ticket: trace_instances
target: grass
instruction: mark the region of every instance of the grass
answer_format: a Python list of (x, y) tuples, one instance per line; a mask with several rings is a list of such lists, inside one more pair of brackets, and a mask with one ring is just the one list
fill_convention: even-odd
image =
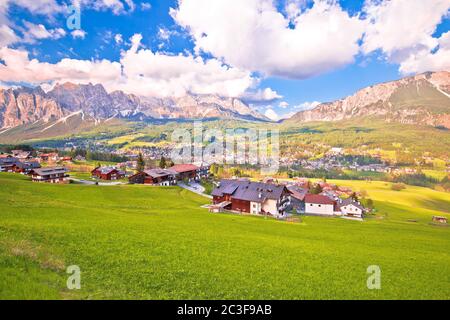
[[(304, 217), (301, 223), (289, 223), (257, 217), (211, 214), (200, 207), (206, 199), (177, 187), (117, 186), (112, 187), (34, 184), (21, 175), (0, 174), (0, 299), (326, 299), (450, 299), (450, 228), (430, 226), (431, 216), (438, 213), (448, 216), (450, 194), (423, 188), (410, 187), (395, 194), (385, 182), (341, 181), (344, 184), (366, 189), (375, 202), (380, 214), (362, 223), (335, 218)], [(64, 271), (68, 265), (78, 265), (81, 269), (81, 291), (65, 290), (67, 275)], [(368, 265), (380, 265), (382, 272), (382, 290), (368, 290), (366, 286)], [(417, 219), (415, 224), (407, 219)]]

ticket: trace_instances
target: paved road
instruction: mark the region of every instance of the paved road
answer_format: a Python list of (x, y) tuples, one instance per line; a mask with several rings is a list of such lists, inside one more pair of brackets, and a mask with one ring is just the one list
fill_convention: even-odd
[[(96, 182), (94, 181), (78, 179), (74, 178), (71, 178), (69, 179), (79, 183), (86, 185), (96, 185)], [(121, 182), (108, 182), (110, 183), (103, 182), (99, 182), (98, 185), (101, 186), (112, 186), (123, 185), (127, 183)]]
[(183, 182), (179, 182), (178, 185), (182, 188), (186, 189), (190, 191), (198, 194), (209, 199), (212, 199), (212, 196), (205, 194), (205, 188), (199, 184), (197, 183), (192, 183), (189, 185), (184, 184)]

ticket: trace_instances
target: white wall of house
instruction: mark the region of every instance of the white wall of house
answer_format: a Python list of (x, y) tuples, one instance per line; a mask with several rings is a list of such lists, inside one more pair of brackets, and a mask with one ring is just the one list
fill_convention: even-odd
[(273, 215), (279, 214), (278, 213), (277, 200), (268, 199), (263, 203), (262, 208), (263, 211), (271, 213)]
[(353, 205), (354, 204), (349, 204), (349, 205), (341, 207), (341, 210), (344, 215), (350, 215), (357, 216), (361, 217), (363, 215), (363, 211), (359, 208)]
[(334, 216), (334, 205), (330, 204), (321, 204), (309, 203), (305, 203), (305, 213), (308, 214), (328, 215), (332, 216), (333, 214)]
[(250, 205), (250, 213), (255, 214), (260, 214), (261, 212), (261, 203), (253, 202), (251, 202)]

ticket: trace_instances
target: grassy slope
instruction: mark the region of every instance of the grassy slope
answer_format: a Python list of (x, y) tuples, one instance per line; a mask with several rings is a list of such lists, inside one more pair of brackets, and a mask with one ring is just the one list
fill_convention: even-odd
[[(137, 186), (103, 187), (71, 185), (35, 185), (18, 175), (0, 174), (0, 298), (136, 298), (140, 299), (207, 298), (288, 298), (356, 299), (363, 298), (427, 298), (450, 299), (450, 228), (434, 227), (428, 224), (432, 215), (438, 212), (431, 209), (450, 205), (450, 195), (426, 189), (410, 187), (394, 195), (385, 184), (357, 185), (364, 187), (374, 199), (381, 212), (390, 212), (384, 219), (370, 219), (364, 223), (337, 219), (308, 217), (300, 224), (292, 224), (260, 218), (210, 214), (199, 206), (205, 202), (204, 198), (175, 187), (165, 189)], [(82, 291), (75, 292), (64, 289), (66, 280), (65, 267), (73, 264), (79, 265), (82, 271)], [(374, 263), (382, 268), (382, 290), (367, 290), (366, 285), (366, 268)], [(405, 222), (411, 218), (419, 219), (418, 223)], [(382, 204), (383, 198), (390, 201)]]

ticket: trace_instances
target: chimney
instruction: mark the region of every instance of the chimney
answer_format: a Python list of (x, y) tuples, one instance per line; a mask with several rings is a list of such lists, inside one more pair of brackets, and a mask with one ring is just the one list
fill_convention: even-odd
[(262, 197), (262, 193), (260, 192), (258, 196), (260, 200)]

